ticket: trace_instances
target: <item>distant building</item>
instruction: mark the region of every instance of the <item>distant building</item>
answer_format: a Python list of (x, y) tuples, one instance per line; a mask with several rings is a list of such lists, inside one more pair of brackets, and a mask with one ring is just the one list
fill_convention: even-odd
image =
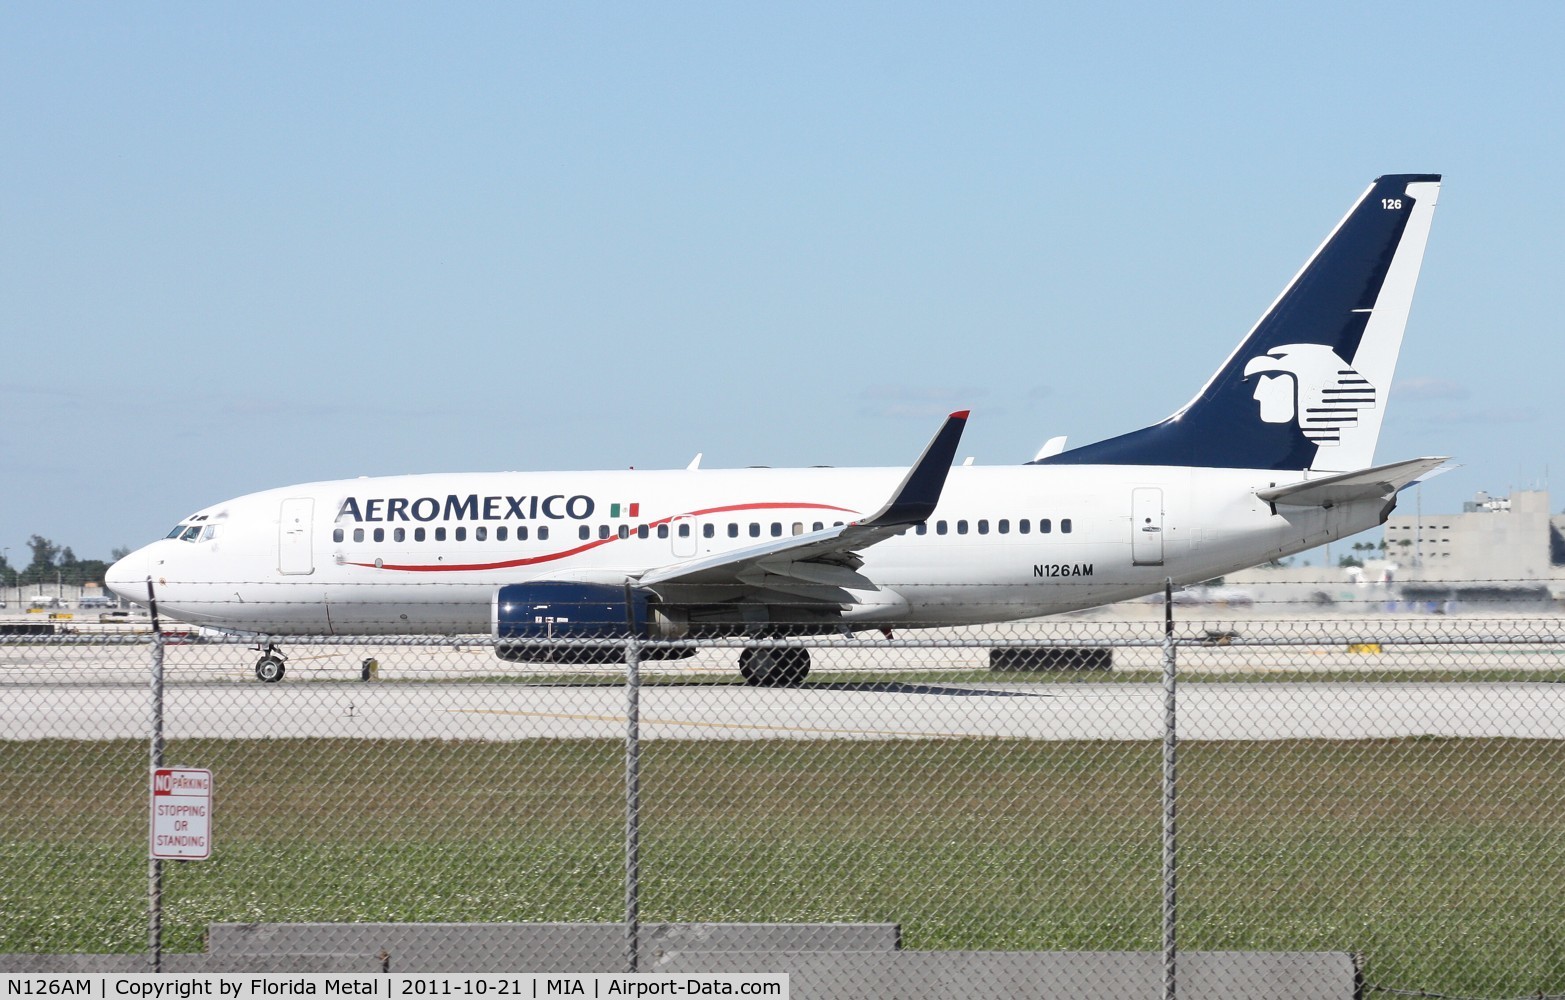
[(1399, 565), (1395, 576), (1406, 599), (1507, 600), (1547, 600), (1565, 598), (1565, 515), (1551, 515), (1547, 491), (1519, 491), (1508, 497), (1494, 497), (1482, 491), (1457, 514), (1393, 514), (1384, 525), (1385, 558)]
[[(1442, 611), (1498, 604), (1565, 609), (1565, 515), (1550, 515), (1547, 491), (1520, 491), (1507, 498), (1480, 493), (1457, 514), (1393, 514), (1384, 526), (1383, 547), (1363, 559), (1338, 547), (1326, 548), (1327, 564), (1260, 567), (1227, 575), (1227, 585), (1248, 589), (1258, 606), (1314, 604), (1382, 611)], [(1363, 565), (1338, 565), (1332, 558), (1347, 553)], [(1413, 506), (1404, 494), (1401, 509)]]

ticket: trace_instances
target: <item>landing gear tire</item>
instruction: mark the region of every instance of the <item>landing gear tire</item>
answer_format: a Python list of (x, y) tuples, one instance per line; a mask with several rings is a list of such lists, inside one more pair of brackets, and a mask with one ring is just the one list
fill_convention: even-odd
[(255, 668), (255, 673), (258, 680), (264, 683), (276, 683), (283, 679), (285, 672), (284, 661), (277, 655), (268, 654), (259, 659)]
[(746, 683), (752, 686), (775, 687), (798, 687), (808, 675), (810, 668), (810, 659), (808, 650), (800, 648), (774, 648), (770, 649), (747, 649), (742, 651), (739, 658), (739, 670)]

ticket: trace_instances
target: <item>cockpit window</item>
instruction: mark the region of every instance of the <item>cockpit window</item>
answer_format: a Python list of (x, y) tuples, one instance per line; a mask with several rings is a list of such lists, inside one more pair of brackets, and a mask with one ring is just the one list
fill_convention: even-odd
[(164, 537), (171, 539), (179, 538), (182, 533), (186, 528), (186, 525), (182, 524), (178, 524)]
[(191, 525), (185, 529), (181, 536), (181, 540), (190, 541), (195, 541), (200, 537), (202, 529), (199, 525)]
[(199, 540), (204, 542), (212, 540), (216, 536), (217, 526), (213, 524), (207, 524), (202, 528), (202, 532)]

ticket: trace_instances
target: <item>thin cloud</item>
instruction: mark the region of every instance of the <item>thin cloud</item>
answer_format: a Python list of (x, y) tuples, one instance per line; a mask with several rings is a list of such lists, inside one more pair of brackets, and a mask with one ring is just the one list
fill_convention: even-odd
[(1539, 412), (1533, 407), (1520, 406), (1516, 407), (1489, 407), (1448, 409), (1426, 415), (1422, 419), (1434, 424), (1445, 425), (1487, 426), (1536, 423), (1540, 418)]
[(1465, 386), (1449, 380), (1426, 377), (1411, 377), (1404, 379), (1398, 379), (1393, 383), (1392, 392), (1396, 398), (1406, 400), (1441, 400), (1464, 399), (1469, 398), (1469, 391)]
[(898, 385), (881, 384), (864, 388), (861, 394), (864, 404), (860, 410), (861, 415), (897, 418), (919, 418), (942, 417), (955, 410), (970, 407), (988, 394), (984, 388)]

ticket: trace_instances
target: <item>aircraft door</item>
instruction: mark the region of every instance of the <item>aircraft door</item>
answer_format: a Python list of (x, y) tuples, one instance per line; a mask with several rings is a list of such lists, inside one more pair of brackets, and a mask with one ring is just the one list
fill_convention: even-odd
[(1163, 498), (1161, 488), (1134, 488), (1132, 492), (1132, 548), (1133, 564), (1151, 566), (1162, 565), (1164, 561), (1163, 522)]
[(694, 557), (697, 553), (697, 544), (698, 523), (696, 518), (689, 516), (680, 516), (671, 520), (671, 535), (672, 555), (677, 558)]
[(314, 499), (310, 498), (289, 498), (282, 501), (279, 522), (279, 546), (278, 569), (283, 575), (307, 575), (313, 573), (313, 533), (312, 528)]

